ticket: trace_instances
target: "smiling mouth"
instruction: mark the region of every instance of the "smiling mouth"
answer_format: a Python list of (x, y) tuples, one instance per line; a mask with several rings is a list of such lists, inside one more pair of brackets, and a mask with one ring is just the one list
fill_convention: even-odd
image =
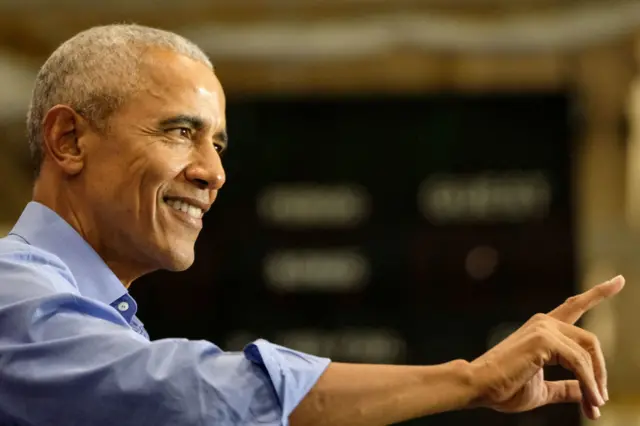
[(191, 217), (195, 219), (202, 219), (204, 213), (202, 209), (196, 206), (191, 205), (184, 201), (176, 199), (165, 198), (164, 201), (165, 203), (175, 210), (188, 214)]

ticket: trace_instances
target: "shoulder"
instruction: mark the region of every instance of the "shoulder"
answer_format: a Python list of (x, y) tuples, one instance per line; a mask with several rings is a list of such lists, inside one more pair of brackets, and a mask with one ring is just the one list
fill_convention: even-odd
[[(23, 285), (30, 284), (47, 287), (56, 291), (74, 291), (76, 286), (73, 276), (68, 268), (61, 259), (52, 253), (31, 245), (16, 236), (10, 235), (0, 239), (0, 281), (9, 283), (14, 282), (19, 282)], [(6, 287), (14, 287), (10, 285)]]

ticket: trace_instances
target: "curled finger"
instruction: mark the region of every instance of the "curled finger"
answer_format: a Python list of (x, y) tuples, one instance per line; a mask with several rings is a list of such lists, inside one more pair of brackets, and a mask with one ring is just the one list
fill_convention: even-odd
[(602, 397), (595, 376), (591, 355), (582, 347), (576, 342), (558, 331), (554, 336), (557, 341), (557, 355), (560, 365), (573, 372), (580, 383), (583, 392), (583, 396), (588, 404), (598, 407), (604, 405), (605, 402)]
[(605, 401), (608, 400), (607, 383), (607, 375), (605, 358), (599, 341), (594, 334), (579, 328), (558, 321), (557, 326), (560, 332), (575, 342), (588, 352), (591, 358), (594, 374), (600, 393)]

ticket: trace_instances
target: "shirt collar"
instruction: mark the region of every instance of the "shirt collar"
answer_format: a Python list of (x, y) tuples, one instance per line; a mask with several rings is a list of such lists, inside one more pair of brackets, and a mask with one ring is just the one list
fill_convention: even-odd
[(127, 289), (120, 281), (96, 252), (84, 239), (80, 234), (55, 212), (42, 204), (33, 201), (28, 203), (11, 233), (23, 238), (27, 243), (56, 255), (70, 270), (75, 279), (77, 287), (81, 295), (113, 306), (125, 298), (132, 307), (121, 313), (129, 323), (137, 309), (135, 302), (128, 294)]

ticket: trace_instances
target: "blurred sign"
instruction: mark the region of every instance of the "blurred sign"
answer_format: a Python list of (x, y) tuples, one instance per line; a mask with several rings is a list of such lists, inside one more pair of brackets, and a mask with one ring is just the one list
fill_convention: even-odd
[[(297, 350), (343, 362), (380, 363), (387, 364), (395, 364), (404, 361), (406, 354), (406, 342), (396, 332), (386, 329), (372, 329), (347, 327), (341, 330), (295, 329), (278, 332), (271, 339), (276, 343)], [(232, 350), (241, 350), (247, 343), (260, 337), (254, 333), (246, 331), (240, 331), (230, 336), (225, 345), (225, 349)]]
[(277, 292), (314, 291), (351, 292), (361, 290), (370, 276), (370, 268), (369, 263), (363, 255), (354, 250), (329, 249), (327, 250), (303, 250), (279, 251), (268, 254), (264, 262), (264, 275), (268, 286)]
[(485, 173), (474, 175), (453, 175), (433, 177), (427, 179), (422, 183), (418, 192), (418, 204), (423, 215), (429, 220), (435, 223), (447, 222), (492, 221), (522, 222), (544, 218), (548, 214), (551, 203), (551, 185), (543, 173), (510, 172), (493, 174)]
[(357, 226), (370, 215), (370, 203), (367, 191), (360, 185), (347, 184), (330, 186), (326, 185), (294, 184), (286, 185), (281, 184), (265, 187), (258, 198), (258, 214), (265, 223), (293, 228), (305, 228), (316, 227), (329, 228), (336, 227), (341, 228)]

